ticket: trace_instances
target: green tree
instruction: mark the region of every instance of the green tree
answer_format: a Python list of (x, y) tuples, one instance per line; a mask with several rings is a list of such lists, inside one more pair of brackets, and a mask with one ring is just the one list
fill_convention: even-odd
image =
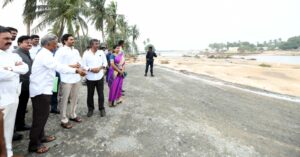
[(138, 27), (137, 29), (137, 25), (133, 25), (135, 26), (132, 26), (131, 31), (132, 35), (131, 33), (132, 39), (132, 47), (135, 53), (138, 53), (138, 47), (135, 41), (139, 38), (140, 33)]
[(118, 18), (117, 9), (117, 3), (113, 1), (111, 1), (111, 2), (105, 10), (106, 14), (105, 13), (106, 27), (106, 32), (108, 35), (108, 37), (107, 42), (109, 47), (114, 47), (112, 46), (116, 44), (116, 38), (117, 22), (117, 16)]
[[(31, 31), (31, 26), (36, 18), (36, 12), (38, 0), (26, 0), (25, 2), (25, 6), (23, 12), (23, 21), (26, 25), (27, 29), (27, 35), (30, 35)], [(5, 0), (3, 4), (3, 8), (4, 7), (9, 3), (14, 1), (13, 0)]]
[(297, 49), (300, 47), (300, 36), (297, 36), (289, 38), (286, 42), (284, 42), (280, 45), (280, 49), (284, 50), (288, 50)]
[(212, 49), (217, 51), (218, 52), (223, 49), (228, 47), (227, 46), (227, 45), (223, 43), (212, 43), (214, 44), (209, 44), (209, 47)]
[(40, 31), (49, 25), (52, 25), (52, 31), (59, 37), (61, 37), (65, 30), (66, 28), (68, 33), (73, 34), (79, 36), (79, 32), (80, 30), (84, 36), (88, 33), (88, 26), (85, 20), (85, 19), (89, 14), (90, 13), (87, 5), (85, 1), (83, 0), (63, 0), (65, 1), (57, 0), (49, 0), (44, 3), (46, 4), (39, 5), (37, 6), (37, 10), (36, 15), (41, 18), (41, 22), (34, 28), (34, 32)]
[(117, 19), (117, 27), (119, 34), (121, 38), (121, 39), (126, 40), (127, 40), (128, 36), (129, 38), (130, 33), (130, 29), (127, 21), (126, 20), (124, 15), (119, 15)]
[(89, 42), (92, 38), (88, 36), (78, 36), (80, 37), (76, 37), (76, 41), (74, 47), (79, 50), (82, 49), (84, 50), (80, 52), (80, 53), (82, 56), (85, 49), (86, 50), (89, 46)]
[(131, 28), (128, 23), (127, 20), (126, 20), (124, 15), (119, 15), (117, 19), (117, 38), (115, 39), (120, 40), (124, 40), (125, 42), (125, 51), (128, 52), (132, 52), (132, 50), (129, 38), (130, 38), (131, 34), (132, 36)]
[(92, 14), (91, 14), (89, 19), (94, 26), (95, 26), (96, 30), (97, 30), (101, 31), (102, 35), (103, 42), (105, 42), (106, 41), (104, 29), (105, 23), (105, 19), (106, 15), (105, 6), (106, 0), (88, 0), (90, 4), (90, 7)]

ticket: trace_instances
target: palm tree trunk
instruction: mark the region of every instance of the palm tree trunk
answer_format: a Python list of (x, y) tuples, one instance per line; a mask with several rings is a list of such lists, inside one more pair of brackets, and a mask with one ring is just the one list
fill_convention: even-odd
[(78, 41), (79, 39), (80, 50), (80, 54), (83, 54), (82, 41), (80, 38), (79, 30), (78, 32), (77, 30)]
[(102, 37), (103, 42), (105, 42), (106, 41), (104, 31), (103, 27), (102, 29), (101, 27)]
[(27, 34), (29, 37), (31, 33), (31, 26), (29, 21), (27, 24), (26, 22)]
[(64, 24), (64, 20), (61, 21), (60, 29), (58, 35), (58, 41), (61, 42), (62, 42), (61, 39), (62, 35), (64, 31), (65, 25)]

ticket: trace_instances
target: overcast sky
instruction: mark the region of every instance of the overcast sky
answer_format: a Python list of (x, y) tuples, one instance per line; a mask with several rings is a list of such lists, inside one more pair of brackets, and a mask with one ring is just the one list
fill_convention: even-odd
[[(284, 40), (292, 36), (300, 35), (300, 22), (299, 18), (300, 12), (300, 0), (117, 0), (118, 4), (118, 12), (125, 15), (131, 25), (137, 24), (141, 35), (138, 41), (140, 48), (143, 46), (142, 42), (148, 38), (155, 45), (157, 49), (164, 50), (176, 49), (179, 50), (202, 49), (206, 48), (210, 42), (230, 42), (239, 41), (262, 42), (266, 40), (282, 38)], [(22, 13), (25, 0), (15, 0), (5, 8), (0, 10), (0, 25), (9, 26), (13, 26), (19, 29), (19, 35), (26, 33), (26, 28), (22, 21)], [(95, 31), (90, 25), (90, 36), (100, 38), (101, 33)], [(45, 31), (40, 33), (43, 35), (47, 32)], [(0, 0), (2, 6), (3, 0)]]

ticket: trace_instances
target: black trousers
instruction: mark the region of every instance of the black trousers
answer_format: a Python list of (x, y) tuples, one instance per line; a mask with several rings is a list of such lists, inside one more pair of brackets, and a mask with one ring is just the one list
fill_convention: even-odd
[(36, 149), (40, 146), (42, 145), (41, 141), (45, 136), (44, 130), (47, 120), (49, 116), (50, 107), (51, 99), (51, 95), (39, 95), (32, 98), (33, 114), (32, 119), (33, 119), (32, 123), (32, 127), (30, 131), (30, 136), (29, 149)]
[(151, 61), (152, 60), (146, 62), (146, 67), (145, 74), (149, 73), (148, 72), (148, 68), (150, 65), (150, 71), (152, 75), (153, 73), (153, 60)]
[(87, 80), (87, 91), (88, 89), (87, 96), (87, 104), (89, 112), (94, 110), (94, 98), (93, 100), (94, 94), (95, 88), (96, 88), (98, 96), (98, 100), (99, 110), (101, 110), (105, 109), (104, 106), (104, 91), (103, 93), (104, 86), (104, 82), (103, 78), (101, 80), (91, 81), (92, 80)]
[(29, 90), (22, 90), (20, 95), (19, 98), (19, 102), (16, 115), (15, 127), (18, 128), (24, 127), (25, 123), (25, 117), (27, 106), (27, 105), (29, 98)]

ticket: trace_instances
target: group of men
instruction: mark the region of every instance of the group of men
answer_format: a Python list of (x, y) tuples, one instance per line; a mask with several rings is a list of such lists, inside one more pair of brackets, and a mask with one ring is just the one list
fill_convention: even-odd
[[(42, 143), (54, 141), (56, 136), (46, 136), (44, 130), (50, 111), (50, 103), (52, 113), (60, 113), (61, 117), (61, 125), (63, 128), (70, 129), (74, 126), (69, 121), (79, 123), (83, 121), (76, 113), (81, 77), (85, 76), (87, 81), (87, 100), (88, 112), (87, 116), (91, 117), (95, 108), (93, 99), (95, 88), (98, 94), (98, 100), (100, 115), (101, 117), (105, 116), (103, 85), (104, 83), (104, 74), (108, 64), (105, 53), (99, 49), (99, 40), (93, 38), (90, 42), (90, 47), (81, 58), (79, 51), (74, 48), (75, 38), (70, 34), (64, 34), (61, 39), (63, 46), (58, 48), (58, 38), (54, 35), (49, 34), (41, 38), (41, 47), (39, 44), (39, 35), (25, 36), (20, 36), (17, 40), (17, 45), (12, 45), (12, 41), (15, 40), (18, 31), (13, 28), (0, 26), (0, 122), (0, 157), (9, 156), (13, 156), (12, 147), (12, 138), (21, 139), (23, 136), (16, 132), (30, 130), (30, 140), (28, 150), (29, 152), (44, 153), (50, 149)], [(25, 123), (25, 119), (27, 104), (30, 97), (32, 104), (32, 122), (31, 126)], [(54, 81), (59, 76), (60, 81), (58, 105), (60, 109), (58, 110), (54, 100), (58, 98), (53, 96)], [(67, 113), (68, 102), (70, 105), (69, 113)]]

